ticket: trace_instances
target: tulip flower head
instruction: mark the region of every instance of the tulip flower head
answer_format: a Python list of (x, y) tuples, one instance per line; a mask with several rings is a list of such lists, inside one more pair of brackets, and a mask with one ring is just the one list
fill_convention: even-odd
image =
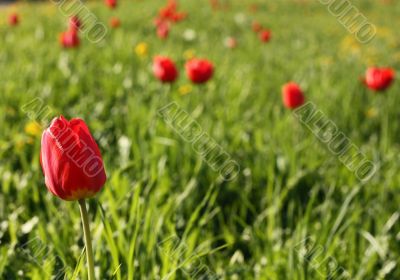
[(178, 71), (173, 61), (169, 58), (160, 56), (156, 56), (153, 61), (153, 72), (156, 78), (160, 80), (161, 82), (166, 83), (172, 83), (177, 79), (178, 75)]
[(289, 82), (282, 87), (282, 98), (284, 106), (289, 109), (295, 109), (303, 105), (305, 100), (303, 92), (298, 84), (297, 84), (293, 82)]
[(206, 83), (208, 80), (212, 78), (214, 71), (214, 67), (212, 63), (207, 60), (203, 59), (199, 59), (193, 58), (186, 63), (185, 67), (186, 73), (188, 77), (193, 83), (198, 84)]
[(19, 17), (17, 13), (13, 13), (11, 14), (10, 14), (8, 18), (8, 22), (10, 26), (15, 26), (19, 24)]
[(383, 68), (371, 67), (367, 69), (364, 80), (363, 80), (366, 86), (372, 90), (377, 91), (383, 91), (390, 87), (390, 86), (393, 82), (395, 77), (395, 72), (393, 69), (389, 68)]
[(111, 18), (109, 23), (112, 28), (117, 28), (119, 27), (121, 23), (119, 19), (120, 18), (113, 17)]
[(105, 2), (106, 6), (107, 6), (111, 9), (112, 9), (116, 8), (117, 4), (117, 0), (105, 0)]
[(178, 12), (178, 4), (176, 0), (168, 0), (168, 1), (165, 7), (161, 8), (159, 11), (157, 20), (167, 21), (178, 22), (186, 18), (187, 14), (184, 12)]
[(224, 41), (226, 47), (232, 49), (236, 48), (237, 44), (237, 43), (236, 39), (232, 37), (229, 37), (225, 39), (225, 43)]
[(249, 6), (249, 11), (253, 13), (257, 12), (259, 8), (259, 5), (255, 3), (251, 4)]
[(69, 30), (72, 30), (77, 31), (82, 27), (80, 19), (76, 16), (72, 16), (69, 20)]
[(261, 32), (260, 30), (259, 36), (260, 40), (265, 43), (269, 42), (271, 38), (271, 31), (269, 30), (262, 30)]
[(76, 200), (80, 200), (92, 197), (101, 190), (106, 180), (106, 176), (102, 158), (99, 149), (88, 128), (84, 121), (80, 119), (73, 119), (69, 121), (62, 116), (52, 120), (50, 127), (45, 130), (42, 135), (41, 146), (40, 160), (45, 179), (45, 183), (49, 191), (61, 199), (71, 201)]
[(262, 30), (262, 26), (259, 22), (255, 21), (252, 23), (252, 30), (257, 33), (261, 31)]
[(65, 48), (75, 48), (79, 46), (80, 44), (80, 40), (77, 31), (72, 29), (73, 30), (69, 30), (60, 34), (60, 44)]
[(170, 28), (169, 25), (169, 23), (165, 21), (162, 21), (157, 27), (157, 36), (161, 39), (166, 39), (168, 37)]

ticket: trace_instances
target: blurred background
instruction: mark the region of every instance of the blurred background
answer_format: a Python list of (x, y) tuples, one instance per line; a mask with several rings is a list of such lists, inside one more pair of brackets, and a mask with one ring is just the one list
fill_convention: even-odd
[[(180, 21), (168, 23), (168, 32), (160, 34), (157, 20), (168, 5), (164, 0), (120, 0), (115, 7), (108, 1), (19, 1), (0, 5), (0, 272), (0, 279), (87, 279), (78, 204), (63, 201), (53, 196), (46, 188), (39, 160), (41, 134), (53, 118), (63, 114), (68, 119), (79, 117), (86, 121), (102, 152), (108, 179), (102, 191), (89, 203), (97, 279), (387, 279), (400, 279), (399, 211), (400, 199), (399, 84), (395, 79), (385, 91), (372, 91), (363, 81), (368, 67), (389, 67), (395, 71), (400, 68), (399, 3), (391, 0), (327, 1), (297, 0), (177, 1), (176, 12), (185, 15)], [(315, 123), (307, 125), (282, 103), (282, 86), (291, 81), (296, 82), (302, 90), (306, 102), (310, 102), (378, 169), (371, 178), (362, 181), (316, 133)], [(177, 130), (178, 123), (169, 123), (157, 112), (172, 102), (198, 124), (210, 143), (218, 144), (240, 168), (237, 176), (228, 181), (206, 159), (203, 145), (199, 150)], [(185, 72), (185, 63), (192, 58), (208, 59), (215, 66), (211, 80), (201, 85), (193, 83)], [(170, 84), (160, 82), (153, 74), (153, 56), (166, 56), (173, 60), (179, 72), (177, 80)], [(79, 16), (84, 26), (77, 33), (79, 44), (63, 37), (73, 16)], [(358, 16), (354, 24), (343, 23), (346, 8)], [(368, 23), (372, 35), (366, 40), (359, 32), (360, 24)]]

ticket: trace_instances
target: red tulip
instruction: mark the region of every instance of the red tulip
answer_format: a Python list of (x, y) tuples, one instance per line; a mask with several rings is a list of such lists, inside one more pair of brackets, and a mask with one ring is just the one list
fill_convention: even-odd
[(220, 8), (220, 4), (218, 0), (210, 0), (210, 3), (213, 10), (218, 10)]
[(392, 83), (394, 80), (395, 76), (395, 72), (393, 69), (389, 68), (384, 68), (370, 67), (372, 68), (368, 68), (366, 72), (364, 81), (367, 87), (375, 91), (383, 91), (387, 89)]
[(254, 3), (250, 5), (249, 8), (250, 12), (254, 13), (258, 11), (259, 7), (258, 4)]
[(177, 13), (177, 12), (175, 13), (170, 17), (171, 21), (176, 22), (177, 22), (181, 21), (187, 17), (187, 13), (181, 12), (182, 13)]
[(69, 29), (72, 30), (78, 31), (79, 30), (81, 26), (81, 22), (77, 16), (74, 16), (70, 18), (69, 23)]
[(169, 23), (165, 21), (162, 21), (157, 27), (157, 36), (162, 39), (166, 39), (168, 37), (170, 28), (169, 25)]
[(226, 47), (231, 49), (236, 48), (237, 44), (237, 43), (236, 39), (232, 37), (228, 37), (227, 39), (226, 37), (225, 44)]
[(263, 30), (259, 33), (259, 37), (261, 41), (266, 43), (267, 42), (271, 39), (271, 32), (268, 30)]
[(19, 18), (18, 14), (14, 13), (12, 14), (10, 14), (8, 18), (8, 22), (10, 26), (15, 26), (19, 24)]
[(186, 73), (189, 79), (194, 83), (199, 84), (207, 82), (213, 75), (214, 69), (214, 67), (212, 63), (204, 59), (191, 59), (185, 64)]
[(45, 178), (45, 184), (50, 192), (64, 200), (78, 200), (92, 197), (101, 190), (106, 180), (103, 161), (99, 149), (88, 128), (84, 121), (80, 119), (73, 119), (69, 121), (62, 116), (53, 120), (49, 128), (45, 130), (42, 136), (41, 145), (40, 161)]
[(115, 17), (114, 17), (112, 18), (111, 18), (109, 23), (112, 28), (117, 28), (119, 27), (121, 23), (119, 19)]
[(105, 3), (109, 8), (114, 9), (117, 5), (117, 0), (105, 0)]
[(168, 1), (167, 5), (159, 10), (159, 19), (166, 21), (178, 22), (186, 18), (187, 16), (187, 14), (183, 12), (178, 12), (177, 9), (178, 8), (178, 4), (176, 0), (168, 0)]
[(61, 45), (65, 48), (74, 48), (79, 46), (80, 44), (80, 40), (78, 34), (76, 30), (69, 30), (60, 34), (60, 41)]
[(289, 109), (294, 109), (303, 105), (305, 100), (303, 92), (300, 87), (300, 86), (293, 82), (289, 82), (282, 87), (282, 97), (284, 106), (288, 108)]
[(160, 17), (156, 17), (153, 21), (154, 26), (157, 27), (165, 21), (164, 19)]
[(176, 12), (178, 4), (177, 4), (176, 0), (168, 0), (167, 5), (164, 7), (160, 9), (159, 13), (160, 17), (165, 18), (169, 18)]
[(257, 33), (261, 31), (262, 29), (262, 28), (261, 24), (256, 21), (255, 20), (252, 24), (252, 30)]
[(160, 56), (156, 56), (153, 61), (153, 72), (156, 77), (157, 78), (164, 83), (171, 83), (175, 81), (177, 79), (178, 75), (178, 71), (173, 61), (169, 58)]

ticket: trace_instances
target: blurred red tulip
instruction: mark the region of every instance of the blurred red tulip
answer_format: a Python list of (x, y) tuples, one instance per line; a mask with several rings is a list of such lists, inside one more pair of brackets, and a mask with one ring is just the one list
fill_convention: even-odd
[(392, 83), (394, 81), (395, 75), (395, 71), (391, 68), (384, 68), (370, 67), (372, 68), (368, 68), (365, 75), (364, 82), (369, 89), (376, 91), (383, 91), (387, 89)]
[(160, 9), (159, 14), (162, 18), (168, 18), (174, 14), (176, 10), (178, 5), (176, 1), (177, 0), (168, 0), (166, 6)]
[(49, 191), (60, 198), (66, 200), (78, 200), (92, 197), (101, 190), (106, 180), (106, 176), (103, 161), (99, 149), (88, 128), (84, 121), (80, 119), (73, 119), (69, 121), (62, 116), (53, 120), (49, 128), (45, 130), (42, 136), (41, 145), (40, 161), (45, 178), (45, 183)]
[(117, 5), (117, 0), (105, 0), (105, 3), (109, 8), (114, 9)]
[(81, 27), (81, 22), (77, 16), (74, 16), (70, 18), (69, 23), (69, 29), (72, 30), (78, 31)]
[(249, 7), (249, 11), (253, 13), (257, 12), (259, 8), (258, 4), (254, 3), (252, 4), (250, 4)]
[(170, 17), (171, 21), (176, 22), (177, 22), (181, 21), (187, 17), (187, 13), (182, 12), (180, 13), (175, 13)]
[(236, 48), (237, 44), (237, 43), (236, 39), (232, 37), (228, 37), (227, 39), (226, 37), (225, 44), (226, 47), (231, 49)]
[(260, 30), (259, 37), (262, 42), (266, 42), (265, 43), (270, 41), (271, 37), (271, 32), (268, 30), (262, 30), (261, 32)]
[(284, 106), (289, 109), (294, 109), (303, 105), (305, 100), (303, 92), (298, 84), (297, 84), (293, 82), (289, 82), (282, 87), (282, 97)]
[(157, 36), (162, 39), (166, 39), (168, 37), (170, 28), (168, 22), (162, 21), (157, 27)]
[(187, 17), (187, 13), (177, 11), (178, 5), (177, 1), (175, 0), (168, 0), (167, 5), (159, 10), (159, 19), (163, 21), (167, 21), (178, 22), (186, 18)]
[(211, 6), (213, 10), (218, 10), (220, 8), (220, 4), (218, 0), (211, 0), (209, 1)]
[(194, 83), (199, 84), (207, 82), (213, 75), (214, 69), (214, 67), (212, 63), (207, 60), (203, 59), (197, 59), (195, 58), (188, 61), (185, 66), (186, 73), (189, 79)]
[(76, 30), (69, 30), (60, 34), (60, 41), (61, 45), (65, 48), (75, 48), (79, 46), (80, 44), (80, 40), (78, 34)]
[(160, 17), (156, 17), (153, 21), (154, 26), (158, 27), (158, 26), (164, 22), (165, 20)]
[(262, 26), (259, 22), (255, 21), (252, 23), (252, 30), (257, 33), (261, 31), (262, 30)]
[(14, 13), (10, 14), (8, 18), (8, 22), (10, 26), (15, 26), (19, 24), (19, 18), (18, 14)]
[(119, 19), (120, 18), (113, 17), (111, 18), (109, 23), (112, 28), (117, 28), (119, 27), (121, 23)]
[(156, 78), (160, 80), (161, 82), (166, 83), (171, 83), (175, 81), (177, 79), (178, 75), (178, 71), (173, 61), (170, 59), (166, 57), (160, 56), (156, 56), (153, 61), (153, 72)]

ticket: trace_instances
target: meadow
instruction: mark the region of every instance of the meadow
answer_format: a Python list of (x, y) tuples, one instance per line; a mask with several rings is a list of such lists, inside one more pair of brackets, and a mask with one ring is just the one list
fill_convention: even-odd
[[(318, 1), (300, 1), (284, 0), (220, 1), (227, 6), (214, 11), (207, 1), (180, 1), (179, 9), (188, 13), (187, 18), (172, 27), (168, 38), (162, 40), (156, 36), (153, 20), (166, 1), (125, 0), (119, 2), (116, 9), (110, 10), (100, 1), (90, 1), (84, 4), (108, 29), (106, 36), (95, 44), (82, 35), (79, 48), (67, 49), (60, 47), (59, 33), (65, 30), (68, 19), (54, 2), (24, 3), (0, 7), (0, 279), (86, 279), (84, 243), (78, 204), (61, 200), (47, 191), (39, 159), (42, 133), (53, 118), (63, 114), (68, 119), (78, 117), (86, 121), (101, 150), (108, 181), (95, 198), (88, 200), (94, 254), (96, 279), (253, 279), (266, 280), (351, 279), (355, 280), (400, 279), (400, 121), (400, 85), (396, 80), (386, 92), (372, 92), (359, 80), (369, 66), (385, 66), (400, 69), (399, 4), (395, 1), (351, 1), (377, 28), (376, 37), (363, 45)], [(369, 180), (361, 180), (289, 110), (282, 105), (281, 86), (295, 80), (303, 88), (306, 100), (311, 102), (379, 168)], [(159, 110), (172, 102), (187, 113), (240, 167), (240, 172), (231, 180), (224, 180), (184, 138), (160, 116)], [(211, 81), (201, 85), (191, 84), (184, 72), (185, 62), (192, 57), (208, 58), (216, 67)], [(152, 62), (155, 55), (165, 55), (174, 60), (181, 73), (174, 84), (162, 84), (152, 74)], [(254, 20), (271, 30), (271, 40), (264, 44), (252, 29)], [(6, 21), (10, 12), (18, 12), (20, 19), (18, 26), (9, 26)], [(120, 27), (113, 29), (107, 25), (112, 16), (120, 18)], [(225, 41), (230, 35), (238, 41), (234, 49), (226, 48)]]

